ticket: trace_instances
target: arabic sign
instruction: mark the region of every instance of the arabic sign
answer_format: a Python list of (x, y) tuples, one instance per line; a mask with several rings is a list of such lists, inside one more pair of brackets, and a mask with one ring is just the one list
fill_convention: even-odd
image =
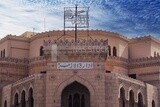
[(77, 7), (77, 11), (74, 7), (65, 7), (64, 10), (64, 17), (65, 27), (68, 28), (74, 28), (75, 26), (75, 24), (77, 24), (77, 28), (88, 28), (89, 25), (88, 20), (89, 22), (88, 12), (89, 8), (87, 7)]
[(57, 69), (93, 69), (93, 62), (58, 62), (57, 65)]

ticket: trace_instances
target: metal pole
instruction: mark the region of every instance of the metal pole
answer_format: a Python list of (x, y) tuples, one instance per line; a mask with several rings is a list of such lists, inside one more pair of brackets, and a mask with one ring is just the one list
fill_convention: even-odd
[(64, 40), (65, 38), (66, 33), (65, 35), (66, 32), (65, 31), (65, 11), (66, 11), (64, 7)]
[(78, 5), (76, 3), (75, 12), (75, 42), (77, 42), (77, 7)]

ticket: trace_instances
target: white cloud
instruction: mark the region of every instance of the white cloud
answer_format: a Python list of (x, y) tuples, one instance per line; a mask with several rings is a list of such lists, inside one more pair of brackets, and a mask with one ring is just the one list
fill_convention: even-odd
[[(24, 3), (24, 1), (18, 0), (6, 0), (0, 2), (1, 9), (0, 12), (0, 20), (2, 23), (0, 26), (1, 30), (0, 31), (0, 36), (1, 38), (7, 35), (8, 34), (12, 34), (19, 35), (26, 31), (32, 31), (32, 30), (34, 27), (36, 32), (40, 32), (44, 31), (44, 17), (45, 19), (45, 30), (63, 29), (63, 5), (67, 5), (65, 4), (61, 4), (61, 7), (57, 8), (55, 8), (51, 5), (53, 5), (53, 1), (51, 4), (36, 3), (38, 4), (27, 4), (27, 2)], [(90, 14), (93, 19), (94, 16), (94, 20), (100, 20), (103, 22), (105, 15), (100, 12), (101, 10), (97, 8), (97, 9), (91, 7), (90, 9), (94, 9), (95, 10), (90, 10)], [(92, 21), (94, 22), (90, 25), (94, 26), (91, 28), (95, 28), (99, 26), (96, 22), (97, 21)]]

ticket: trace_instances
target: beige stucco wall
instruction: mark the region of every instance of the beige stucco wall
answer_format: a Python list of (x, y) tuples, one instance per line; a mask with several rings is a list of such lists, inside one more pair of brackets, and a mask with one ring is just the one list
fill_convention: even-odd
[(136, 74), (137, 75), (137, 79), (144, 81), (147, 81), (145, 82), (150, 81), (159, 80), (159, 73), (158, 75), (160, 67), (158, 66), (153, 66), (155, 67), (152, 66), (150, 67), (144, 67), (132, 69), (129, 70), (129, 74)]
[[(156, 54), (159, 53), (160, 56), (160, 44), (154, 41), (151, 41), (151, 56), (154, 56), (154, 52), (156, 52)], [(156, 56), (157, 56), (157, 55), (156, 55)]]
[(3, 95), (2, 100), (2, 107), (4, 107), (4, 104), (6, 100), (7, 102), (7, 107), (11, 107), (11, 97), (12, 85), (9, 85), (5, 87), (2, 89), (2, 97)]
[(118, 47), (119, 51), (119, 55), (117, 56), (123, 57), (128, 59), (128, 42), (121, 40), (119, 40), (119, 49)]
[[(78, 39), (80, 40), (87, 39), (85, 40), (93, 38), (92, 39), (102, 40), (100, 39), (107, 40), (108, 38), (108, 43), (111, 47), (111, 55), (113, 55), (113, 47), (115, 46), (117, 49), (117, 56), (121, 57), (128, 58), (128, 43), (127, 39), (124, 39), (118, 35), (114, 33), (110, 33), (99, 31), (90, 31), (89, 36), (87, 36), (87, 32), (85, 31), (79, 31), (78, 34)], [(60, 31), (56, 31), (54, 32), (48, 32), (40, 34), (37, 34), (35, 38), (34, 36), (31, 40), (30, 45), (30, 50), (29, 55), (32, 59), (32, 57), (36, 57), (39, 56), (39, 52), (40, 46), (43, 46), (44, 41), (46, 41), (50, 40), (51, 42), (58, 39), (59, 38), (63, 40), (64, 38), (65, 37), (61, 37), (63, 34), (62, 30), (60, 33)], [(70, 40), (73, 39), (74, 41), (74, 32), (69, 31), (67, 32), (66, 33), (65, 39), (66, 37), (66, 39)]]
[[(4, 40), (6, 41), (1, 41), (0, 44), (0, 52), (3, 51), (5, 48), (5, 56), (8, 57), (9, 55), (10, 50), (9, 52), (9, 46), (10, 40)], [(0, 54), (1, 54), (2, 53), (0, 53)]]
[(158, 92), (157, 88), (149, 84), (146, 84), (147, 100), (146, 99), (147, 105), (147, 107), (152, 107), (152, 102), (154, 99), (155, 105), (155, 107), (159, 107), (158, 98)]
[(43, 47), (43, 40), (45, 39), (41, 38), (39, 39), (37, 39), (31, 42), (30, 45), (30, 49), (29, 54), (30, 58), (37, 57), (39, 56), (40, 48), (42, 45)]
[(29, 55), (29, 42), (25, 41), (15, 40), (11, 40), (10, 45), (10, 57), (19, 58), (28, 58), (29, 57), (28, 53)]
[(129, 44), (129, 57), (132, 59), (138, 58), (149, 57), (151, 56), (151, 42), (147, 40), (141, 40), (143, 41), (138, 40), (140, 41), (134, 42)]

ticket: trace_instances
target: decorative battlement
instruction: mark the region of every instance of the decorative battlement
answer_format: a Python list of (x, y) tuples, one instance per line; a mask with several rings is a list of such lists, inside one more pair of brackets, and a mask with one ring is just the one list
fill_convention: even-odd
[(24, 64), (28, 64), (29, 62), (29, 60), (27, 58), (21, 59), (10, 57), (3, 57), (5, 58), (0, 58), (0, 62), (8, 62), (13, 63)]
[(117, 57), (113, 56), (109, 56), (108, 55), (107, 60), (115, 60), (124, 62), (128, 63), (128, 59), (121, 57), (115, 56)]
[(152, 57), (147, 57), (135, 59), (131, 59), (129, 60), (130, 66), (130, 68), (145, 67), (154, 66), (159, 66), (160, 64), (160, 56), (153, 57), (151, 56)]
[(146, 40), (152, 40), (158, 43), (160, 43), (160, 40), (154, 37), (154, 36), (149, 35), (147, 36), (136, 37), (131, 39), (130, 38), (130, 42), (136, 42)]
[(73, 40), (63, 40), (65, 41), (60, 40), (60, 41), (55, 42), (57, 41), (50, 42), (52, 41), (47, 41), (44, 43), (45, 49), (44, 48), (45, 54), (46, 56), (50, 55), (54, 61), (58, 60), (59, 61), (74, 61), (76, 58), (76, 62), (79, 58), (79, 60), (87, 59), (89, 60), (99, 59), (103, 59), (105, 60), (107, 56), (107, 52), (108, 42), (107, 40), (99, 40), (101, 41), (95, 40), (79, 40), (76, 42)]
[(146, 62), (151, 61), (149, 62), (154, 61), (160, 61), (160, 56), (154, 56), (156, 57), (149, 56), (151, 57), (146, 57), (134, 59), (130, 59), (129, 62), (135, 63), (140, 62)]

